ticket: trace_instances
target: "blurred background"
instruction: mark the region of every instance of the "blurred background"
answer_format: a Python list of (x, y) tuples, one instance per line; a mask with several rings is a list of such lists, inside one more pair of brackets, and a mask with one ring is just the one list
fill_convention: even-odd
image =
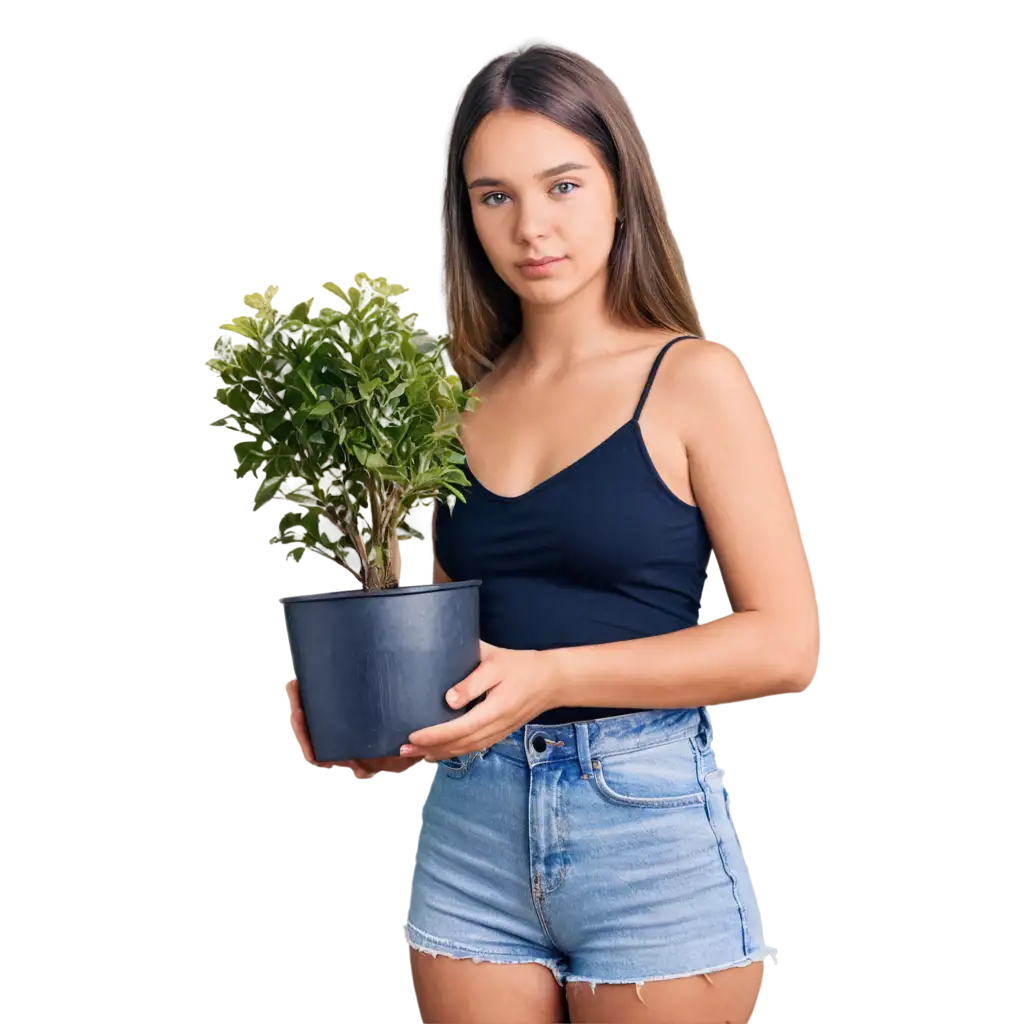
[[(431, 333), (444, 333), (441, 208), (448, 129), (463, 88), (492, 57), (539, 40), (573, 49), (603, 68), (624, 94), (647, 142), (706, 335), (739, 355), (769, 417), (793, 496), (819, 599), (822, 644), (816, 679), (804, 693), (710, 707), (717, 753), (777, 964), (766, 961), (757, 1024), (1013, 1018), (1019, 1011), (1007, 977), (1020, 911), (1019, 801), (1021, 478), (1021, 23), (1009, 3), (632, 3), (618, 10), (521, 2), (512, 7), (188, 2), (20, 5), (5, 17), (2, 234), (5, 458), (2, 773), (4, 975), (0, 1012), (7, 1021), (176, 1021), (419, 1021), (403, 932), (422, 810), (434, 765), (366, 780), (307, 764), (290, 729), (285, 685), (293, 674), (280, 597), (350, 588), (353, 577), (320, 557), (295, 563), (271, 543), (284, 503), (251, 510), (258, 481), (234, 478), (236, 434), (208, 425), (223, 414), (209, 367), (220, 324), (251, 313), (242, 296), (276, 284), (282, 311), (364, 271), (408, 287), (399, 304)], [(402, 585), (431, 582), (430, 507), (417, 520), (428, 539), (402, 545)], [(712, 558), (700, 621), (731, 612)]]

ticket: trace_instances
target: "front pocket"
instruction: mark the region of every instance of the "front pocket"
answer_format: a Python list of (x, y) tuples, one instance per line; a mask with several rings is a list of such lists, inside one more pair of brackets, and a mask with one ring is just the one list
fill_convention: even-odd
[(706, 799), (696, 773), (696, 759), (691, 741), (687, 738), (642, 748), (638, 750), (599, 757), (592, 761), (592, 776), (596, 789), (605, 799), (621, 805), (654, 808), (659, 807), (702, 806)]
[(467, 775), (473, 762), (482, 752), (478, 750), (469, 753), (446, 759), (441, 759), (437, 763), (445, 768), (449, 776), (460, 777)]

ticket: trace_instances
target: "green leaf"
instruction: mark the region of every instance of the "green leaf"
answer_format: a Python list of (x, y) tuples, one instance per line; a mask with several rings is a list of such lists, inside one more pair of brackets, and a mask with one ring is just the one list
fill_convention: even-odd
[(285, 478), (284, 476), (268, 477), (261, 485), (256, 494), (254, 507), (254, 511), (273, 498)]
[[(234, 449), (238, 478), (251, 472), (258, 483), (255, 508), (278, 496), (299, 508), (304, 520), (284, 519), (276, 541), (339, 556), (343, 549), (353, 556), (360, 543), (378, 559), (387, 539), (371, 536), (370, 488), (386, 493), (394, 512), (387, 525), (401, 536), (414, 536), (404, 516), (417, 502), (451, 493), (459, 501), (468, 485), (458, 431), (460, 416), (475, 400), (456, 375), (449, 374), (443, 351), (449, 335), (433, 336), (415, 327), (416, 315), (402, 312), (394, 300), (408, 289), (362, 272), (351, 289), (327, 281), (328, 302), (345, 299), (342, 309), (313, 309), (314, 299), (293, 306), (286, 318), (272, 308), (277, 286), (245, 296), (253, 316), (235, 317), (216, 341), (214, 357), (204, 364), (221, 378), (215, 399), (230, 410), (213, 424), (244, 434)], [(341, 522), (350, 532), (335, 540), (319, 528), (321, 524), (333, 534)], [(347, 563), (357, 571), (363, 566), (358, 557)], [(293, 484), (285, 494), (284, 480)]]

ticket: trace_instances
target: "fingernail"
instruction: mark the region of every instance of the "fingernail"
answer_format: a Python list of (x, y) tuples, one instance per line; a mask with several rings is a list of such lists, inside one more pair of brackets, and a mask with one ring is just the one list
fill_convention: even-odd
[(454, 689), (447, 692), (447, 700), (450, 705), (454, 707), (460, 703), (460, 693)]
[(402, 745), (400, 749), (400, 756), (408, 756), (414, 753), (414, 747), (407, 745)]

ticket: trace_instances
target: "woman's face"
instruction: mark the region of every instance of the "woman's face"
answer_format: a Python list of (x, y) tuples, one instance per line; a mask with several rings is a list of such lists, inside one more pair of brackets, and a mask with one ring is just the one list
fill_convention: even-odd
[[(587, 141), (545, 117), (531, 112), (500, 110), (488, 114), (474, 130), (462, 163), (475, 229), (493, 269), (524, 302), (544, 304), (561, 301), (607, 271), (608, 258), (614, 238), (617, 201), (612, 180), (593, 147)], [(551, 256), (561, 258), (540, 276), (521, 266), (522, 261)]]

